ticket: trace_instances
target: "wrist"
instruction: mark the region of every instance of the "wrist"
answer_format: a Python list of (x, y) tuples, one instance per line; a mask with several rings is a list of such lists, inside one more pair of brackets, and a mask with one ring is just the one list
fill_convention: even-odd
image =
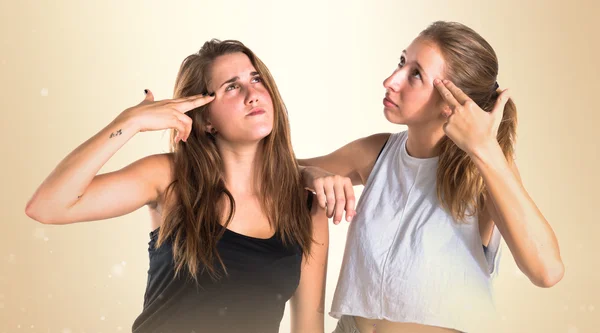
[(498, 142), (494, 140), (483, 143), (471, 150), (468, 154), (473, 161), (477, 164), (483, 163), (484, 164), (489, 164), (494, 162), (499, 158), (504, 159), (504, 154)]
[(141, 128), (138, 120), (134, 117), (129, 114), (127, 110), (122, 113), (115, 119), (113, 120), (112, 125), (120, 129), (125, 130), (134, 134), (136, 134), (141, 131)]

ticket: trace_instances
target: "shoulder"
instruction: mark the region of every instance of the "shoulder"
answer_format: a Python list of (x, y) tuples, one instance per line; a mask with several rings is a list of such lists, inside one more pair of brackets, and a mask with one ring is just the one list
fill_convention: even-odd
[(359, 147), (366, 151), (371, 152), (379, 153), (379, 152), (392, 135), (391, 133), (379, 133), (364, 137), (356, 141), (359, 143)]
[(137, 167), (141, 170), (156, 183), (159, 183), (168, 181), (172, 181), (173, 177), (174, 165), (174, 159), (172, 153), (164, 153), (162, 154), (158, 154), (150, 155), (146, 157), (142, 158), (136, 162), (138, 165)]
[(174, 158), (173, 153), (162, 153), (160, 154), (153, 154), (140, 159), (133, 164), (132, 165), (140, 175), (140, 177), (144, 177), (145, 181), (153, 186), (158, 196), (158, 200), (160, 201), (168, 187), (174, 180)]

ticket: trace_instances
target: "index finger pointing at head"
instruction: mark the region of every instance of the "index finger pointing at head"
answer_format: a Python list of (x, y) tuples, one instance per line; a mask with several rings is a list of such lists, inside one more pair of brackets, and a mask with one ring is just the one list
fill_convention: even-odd
[(459, 88), (452, 82), (448, 80), (444, 80), (443, 82), (445, 86), (452, 94), (455, 98), (460, 104), (464, 104), (466, 101), (470, 100), (469, 96), (467, 95)]
[(207, 104), (211, 102), (214, 98), (214, 96), (205, 96), (203, 97), (190, 100), (178, 102), (175, 106), (175, 108), (179, 111), (184, 113), (189, 111)]
[(449, 105), (452, 108), (459, 106), (460, 104), (456, 99), (449, 89), (447, 88), (441, 80), (435, 78), (434, 82), (434, 86), (435, 86), (442, 97)]

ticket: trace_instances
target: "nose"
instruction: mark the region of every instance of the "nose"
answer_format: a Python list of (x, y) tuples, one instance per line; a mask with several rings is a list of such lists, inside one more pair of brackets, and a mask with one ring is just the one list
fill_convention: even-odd
[(394, 92), (398, 92), (400, 89), (402, 82), (402, 78), (401, 71), (399, 70), (395, 70), (390, 76), (383, 81), (383, 85), (386, 90), (389, 90)]
[(251, 85), (250, 85), (247, 90), (246, 99), (246, 104), (250, 105), (257, 104), (259, 95), (256, 89)]

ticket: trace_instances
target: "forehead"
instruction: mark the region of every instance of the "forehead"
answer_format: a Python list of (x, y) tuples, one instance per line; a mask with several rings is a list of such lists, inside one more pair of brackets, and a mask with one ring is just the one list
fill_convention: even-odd
[(445, 67), (445, 62), (441, 52), (436, 44), (430, 41), (417, 38), (406, 48), (406, 62), (418, 62), (426, 73), (432, 78), (444, 76), (443, 75)]
[(249, 76), (251, 72), (256, 71), (250, 60), (246, 54), (239, 52), (220, 56), (215, 59), (211, 67), (211, 84), (215, 89), (224, 82), (236, 76), (241, 78), (245, 76)]

